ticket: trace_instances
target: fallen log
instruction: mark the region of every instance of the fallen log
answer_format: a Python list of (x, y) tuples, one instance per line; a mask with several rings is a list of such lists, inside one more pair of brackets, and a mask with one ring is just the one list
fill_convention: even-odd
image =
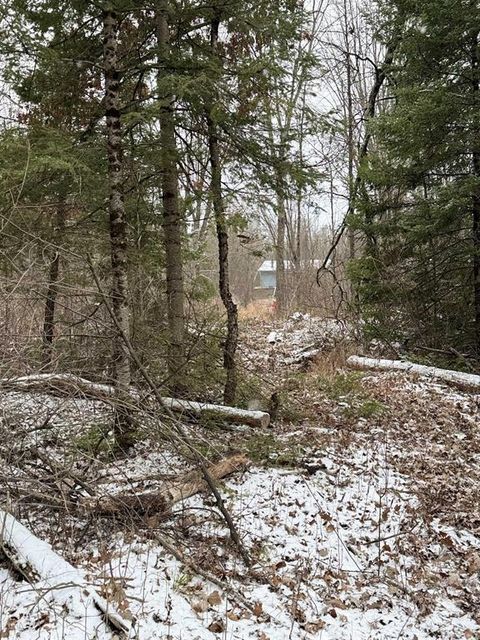
[(52, 598), (81, 625), (85, 636), (89, 638), (97, 637), (98, 630), (106, 622), (129, 638), (135, 637), (133, 626), (117, 609), (86, 582), (81, 572), (56, 553), (48, 543), (38, 538), (9, 513), (0, 509), (0, 547), (15, 569), (20, 573), (37, 589)]
[(303, 364), (311, 361), (315, 359), (320, 353), (320, 349), (316, 348), (314, 349), (304, 350), (299, 353), (297, 353), (290, 357), (285, 359), (284, 363), (288, 365), (297, 364)]
[[(158, 491), (152, 491), (135, 494), (117, 494), (112, 496), (86, 497), (80, 502), (81, 506), (89, 511), (104, 515), (114, 515), (120, 513), (127, 513), (145, 516), (167, 514), (175, 504), (202, 491), (207, 490), (208, 486), (201, 471), (194, 470), (185, 475), (172, 485)], [(244, 454), (237, 454), (221, 460), (207, 468), (209, 473), (214, 480), (219, 480), (235, 472), (244, 470), (249, 466), (250, 462)]]
[(358, 369), (391, 370), (403, 371), (429, 377), (453, 384), (468, 389), (475, 389), (480, 388), (480, 375), (473, 374), (423, 365), (416, 364), (408, 361), (404, 361), (370, 358), (358, 356), (350, 356), (347, 360), (347, 365)]
[(162, 400), (165, 406), (173, 411), (193, 415), (211, 416), (212, 418), (225, 420), (232, 423), (239, 424), (245, 424), (262, 428), (268, 427), (270, 423), (270, 415), (266, 412), (255, 410), (246, 410), (228, 406), (182, 400), (167, 397), (163, 397)]
[[(16, 378), (0, 380), (0, 386), (5, 389), (16, 390), (49, 391), (53, 393), (78, 395), (103, 400), (113, 400), (115, 395), (115, 388), (110, 385), (95, 383), (72, 374), (37, 374)], [(235, 424), (243, 424), (263, 428), (268, 427), (270, 422), (270, 416), (267, 412), (247, 410), (221, 405), (183, 400), (167, 397), (162, 397), (162, 401), (165, 407), (173, 411), (196, 416), (210, 416), (216, 419), (222, 419)], [(132, 400), (141, 398), (139, 392), (131, 389)]]

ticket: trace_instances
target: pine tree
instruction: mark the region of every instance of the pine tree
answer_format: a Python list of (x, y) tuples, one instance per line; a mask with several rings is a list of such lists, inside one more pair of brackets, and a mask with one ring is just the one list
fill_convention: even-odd
[(364, 185), (361, 210), (354, 223), (365, 233), (366, 249), (364, 257), (351, 267), (364, 311), (376, 332), (407, 340), (411, 345), (432, 348), (452, 347), (480, 356), (480, 221), (479, 198), (480, 191), (479, 154), (479, 40), (480, 10), (476, 2), (469, 0), (453, 3), (446, 0), (380, 2), (381, 36), (384, 42), (391, 42), (392, 34), (400, 34), (394, 60), (387, 70), (389, 110), (372, 123), (375, 151), (363, 165)]

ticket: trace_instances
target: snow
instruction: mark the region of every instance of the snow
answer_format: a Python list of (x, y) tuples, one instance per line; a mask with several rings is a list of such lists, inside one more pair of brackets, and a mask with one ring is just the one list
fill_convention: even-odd
[(471, 374), (463, 372), (416, 364), (411, 362), (405, 361), (369, 358), (358, 356), (350, 356), (347, 361), (349, 365), (361, 368), (373, 369), (398, 370), (423, 376), (440, 379), (445, 381), (464, 385), (470, 387), (476, 387), (480, 388), (480, 375)]
[[(444, 386), (439, 379), (409, 377), (409, 371), (359, 374), (360, 389), (329, 398), (321, 392), (314, 370), (297, 391), (290, 391), (289, 400), (309, 409), (300, 423), (277, 422), (271, 430), (245, 429), (218, 434), (196, 425), (192, 431), (203, 445), (237, 450), (256, 437), (275, 438), (277, 447), (301, 452), (286, 468), (275, 467), (278, 451), (260, 458), (250, 470), (230, 477), (221, 487), (223, 498), (234, 519), (242, 541), (254, 561), (251, 573), (241, 562), (210, 496), (196, 495), (178, 504), (168, 520), (157, 522), (129, 519), (125, 522), (95, 521), (89, 525), (76, 513), (66, 514), (43, 506), (19, 505), (18, 517), (37, 537), (25, 537), (27, 555), (47, 577), (32, 585), (15, 577), (8, 562), (0, 564), (0, 626), (4, 637), (22, 640), (89, 640), (115, 637), (100, 619), (91, 594), (72, 586), (80, 584), (95, 590), (123, 615), (133, 619), (139, 640), (428, 640), (457, 640), (480, 637), (480, 533), (477, 498), (480, 472), (479, 396)], [(94, 400), (53, 398), (43, 393), (2, 393), (3, 428), (12, 443), (2, 464), (7, 474), (14, 470), (27, 488), (29, 467), (17, 467), (15, 455), (32, 442), (69, 462), (68, 441), (89, 425), (108, 420), (110, 408)], [(188, 469), (188, 464), (162, 441), (146, 438), (127, 460), (87, 460), (78, 466), (99, 494), (160, 488), (165, 478)], [(349, 332), (341, 323), (299, 315), (277, 325), (264, 325), (243, 347), (262, 372), (264, 350), (272, 359), (276, 376), (296, 372), (294, 358), (314, 350), (321, 354)], [(173, 558), (162, 545), (158, 534), (170, 541), (189, 562), (193, 562), (225, 584), (224, 590)], [(354, 412), (367, 397), (383, 407), (381, 413), (365, 417)], [(239, 592), (251, 605), (250, 611), (234, 595)], [(49, 415), (51, 430), (37, 429)], [(265, 345), (273, 331), (276, 342)], [(41, 538), (50, 541), (61, 558)], [(38, 481), (46, 482), (37, 466)], [(15, 536), (26, 533), (14, 526)], [(56, 589), (63, 580), (69, 588)]]
[(99, 609), (109, 612), (109, 616), (118, 622), (128, 635), (133, 637), (130, 624), (126, 621), (114, 610), (113, 606), (109, 604), (89, 587), (81, 573), (55, 553), (49, 544), (33, 535), (30, 531), (8, 513), (0, 510), (1, 536), (2, 546), (8, 556), (15, 559), (15, 564), (28, 574), (32, 571), (39, 577), (35, 584), (35, 591), (42, 600), (52, 600), (69, 614), (69, 625), (73, 633), (88, 638), (111, 638), (111, 634), (100, 616)]

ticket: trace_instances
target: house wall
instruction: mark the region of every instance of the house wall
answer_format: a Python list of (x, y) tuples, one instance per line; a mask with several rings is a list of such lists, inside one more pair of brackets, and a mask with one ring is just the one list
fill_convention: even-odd
[(259, 287), (273, 289), (276, 287), (276, 276), (275, 272), (259, 272)]

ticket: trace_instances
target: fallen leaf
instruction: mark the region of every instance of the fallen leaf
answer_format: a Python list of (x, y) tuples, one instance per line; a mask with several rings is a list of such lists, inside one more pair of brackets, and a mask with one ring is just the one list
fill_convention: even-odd
[(217, 605), (221, 604), (222, 600), (222, 598), (219, 593), (218, 591), (213, 591), (212, 593), (208, 595), (207, 600), (210, 605)]
[(208, 625), (208, 630), (214, 633), (220, 633), (224, 631), (224, 625), (223, 620), (219, 619), (211, 622), (209, 626)]
[(233, 621), (238, 621), (240, 620), (240, 616), (239, 616), (233, 612), (228, 612), (227, 615), (228, 618)]

